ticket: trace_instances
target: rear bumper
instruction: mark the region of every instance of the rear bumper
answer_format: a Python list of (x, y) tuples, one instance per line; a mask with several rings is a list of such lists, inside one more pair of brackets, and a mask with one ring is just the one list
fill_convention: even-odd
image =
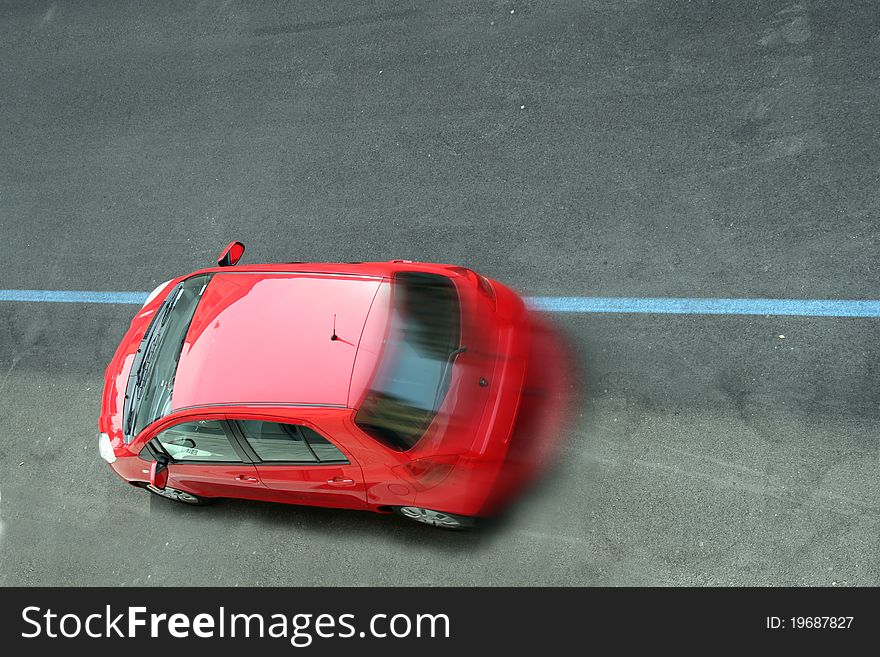
[(523, 494), (544, 475), (556, 460), (563, 445), (577, 394), (575, 373), (572, 368), (573, 358), (568, 346), (554, 327), (535, 317), (530, 317), (529, 348), (526, 370), (516, 416), (512, 424), (504, 458), (491, 491), (480, 515), (494, 515)]

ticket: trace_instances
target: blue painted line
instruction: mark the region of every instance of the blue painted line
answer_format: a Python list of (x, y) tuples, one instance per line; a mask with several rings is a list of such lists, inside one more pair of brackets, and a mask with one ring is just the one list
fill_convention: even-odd
[(724, 298), (628, 298), (606, 297), (528, 297), (527, 302), (532, 309), (550, 312), (581, 313), (699, 314), (724, 315), (777, 315), (823, 317), (880, 317), (880, 300), (816, 300)]
[(77, 291), (43, 290), (0, 290), (0, 301), (37, 302), (84, 303), (123, 304), (135, 304), (142, 305), (148, 297), (148, 293), (142, 292)]
[[(538, 311), (568, 313), (611, 313), (741, 315), (773, 315), (819, 317), (852, 317), (873, 318), (880, 317), (880, 300), (841, 300), (734, 298), (657, 298), (539, 296), (524, 298), (529, 307)], [(146, 292), (79, 291), (55, 290), (0, 290), (0, 301), (123, 304), (143, 304), (148, 296)]]

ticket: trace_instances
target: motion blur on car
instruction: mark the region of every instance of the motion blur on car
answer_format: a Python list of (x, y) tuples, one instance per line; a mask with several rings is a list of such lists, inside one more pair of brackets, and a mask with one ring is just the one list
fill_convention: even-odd
[(550, 467), (565, 437), (576, 390), (570, 349), (554, 326), (529, 311), (520, 297), (508, 287), (462, 266), (401, 261), (361, 263), (289, 263), (237, 266), (245, 247), (234, 241), (220, 255), (217, 266), (176, 278), (158, 287), (135, 318), (107, 369), (99, 428), (99, 453), (125, 481), (159, 496), (188, 504), (202, 504), (214, 498), (226, 497), (392, 513), (433, 526), (460, 530), (503, 511)]

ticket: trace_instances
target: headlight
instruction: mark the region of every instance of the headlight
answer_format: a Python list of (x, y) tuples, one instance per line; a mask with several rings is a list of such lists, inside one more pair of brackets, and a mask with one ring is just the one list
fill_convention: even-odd
[(148, 295), (147, 299), (144, 304), (145, 306), (155, 299), (158, 295), (168, 284), (171, 281), (169, 280), (162, 283), (158, 286)]
[(117, 460), (108, 434), (104, 433), (98, 433), (98, 447), (100, 456), (106, 461), (111, 464)]

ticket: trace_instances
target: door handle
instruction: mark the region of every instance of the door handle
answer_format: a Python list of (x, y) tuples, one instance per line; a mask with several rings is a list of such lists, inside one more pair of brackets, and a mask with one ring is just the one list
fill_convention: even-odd
[(356, 482), (353, 479), (341, 477), (335, 477), (328, 480), (327, 483), (332, 486), (337, 487), (354, 487)]
[(258, 483), (259, 479), (256, 477), (245, 475), (239, 475), (235, 477), (236, 481), (247, 483)]

